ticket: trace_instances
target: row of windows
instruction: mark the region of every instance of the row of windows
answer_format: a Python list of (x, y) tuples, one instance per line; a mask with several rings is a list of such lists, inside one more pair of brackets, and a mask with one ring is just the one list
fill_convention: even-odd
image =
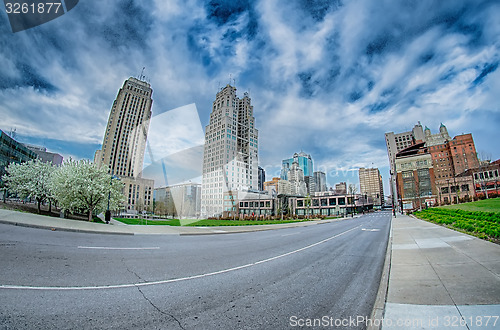
[(482, 180), (492, 178), (496, 178), (500, 175), (499, 174), (498, 170), (487, 171), (476, 173), (474, 173), (474, 176), (475, 180)]
[(271, 206), (271, 201), (257, 201), (253, 202), (243, 201), (239, 203), (241, 209), (242, 208), (246, 208), (251, 207), (249, 208), (258, 207), (265, 207), (270, 208)]

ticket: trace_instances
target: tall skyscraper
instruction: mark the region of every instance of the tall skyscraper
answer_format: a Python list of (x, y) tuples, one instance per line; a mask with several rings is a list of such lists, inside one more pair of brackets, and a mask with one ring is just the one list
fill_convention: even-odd
[(152, 99), (152, 89), (150, 83), (131, 77), (124, 82), (112, 105), (101, 150), (96, 151), (94, 161), (97, 165), (106, 164), (109, 168), (111, 174), (119, 177), (125, 185), (124, 192), (126, 199), (125, 209), (133, 213), (151, 209), (152, 205), (152, 190), (155, 183), (151, 180), (141, 178), (147, 137), (151, 115)]
[(315, 171), (314, 174), (314, 180), (316, 184), (316, 192), (323, 192), (327, 191), (326, 176), (326, 175), (324, 172), (320, 171)]
[(264, 191), (265, 174), (265, 170), (261, 167), (259, 165), (258, 170), (258, 187), (259, 191)]
[(302, 151), (299, 153), (294, 153), (293, 157), (289, 159), (285, 159), (282, 161), (281, 178), (282, 179), (288, 180), (287, 176), (293, 162), (297, 162), (299, 166), (303, 171), (305, 177), (313, 177), (313, 162), (311, 156)]
[(212, 216), (222, 214), (223, 211), (236, 211), (234, 210), (224, 210), (224, 193), (230, 191), (243, 191), (251, 189), (258, 189), (258, 131), (255, 127), (255, 119), (253, 115), (253, 107), (248, 93), (244, 93), (244, 97), (240, 99), (236, 95), (236, 88), (228, 85), (218, 92), (213, 103), (209, 124), (206, 126), (202, 178), (202, 216)]
[(367, 196), (372, 198), (374, 206), (382, 206), (384, 202), (383, 184), (379, 169), (377, 168), (360, 168), (359, 170), (360, 192), (362, 195), (367, 194)]

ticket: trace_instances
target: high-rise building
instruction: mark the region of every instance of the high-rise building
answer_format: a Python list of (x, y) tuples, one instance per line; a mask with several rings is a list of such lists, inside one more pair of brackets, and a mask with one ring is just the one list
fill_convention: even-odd
[(410, 131), (399, 133), (390, 132), (385, 134), (386, 143), (388, 154), (390, 167), (391, 185), (391, 194), (396, 197), (396, 175), (395, 164), (396, 154), (406, 148), (414, 144), (419, 141), (424, 141), (425, 139), (423, 128), (420, 122)]
[(323, 172), (321, 171), (317, 171), (315, 172), (314, 173), (314, 179), (316, 186), (316, 192), (323, 192), (327, 191), (326, 176), (327, 175)]
[(304, 175), (302, 169), (297, 162), (293, 162), (287, 175), (290, 186), (290, 195), (295, 196), (306, 196), (307, 192), (307, 186), (304, 180)]
[(432, 146), (445, 144), (447, 142), (451, 140), (451, 138), (448, 133), (446, 126), (445, 126), (442, 122), (439, 129), (439, 133), (433, 134), (432, 134), (430, 129), (427, 126), (424, 131), (424, 141), (426, 142), (426, 146), (428, 147)]
[(264, 191), (265, 174), (265, 170), (261, 167), (259, 165), (258, 170), (258, 187), (259, 191)]
[(425, 142), (420, 142), (409, 147), (396, 154), (395, 164), (396, 168), (397, 194), (398, 203), (402, 210), (411, 210), (424, 207), (424, 205), (435, 205), (437, 194), (433, 164), (431, 155), (429, 152), (429, 148), (425, 146)]
[(378, 168), (360, 168), (359, 171), (360, 191), (361, 195), (366, 195), (372, 198), (374, 206), (382, 206), (384, 203), (383, 182)]
[(295, 153), (292, 158), (282, 160), (281, 179), (288, 180), (287, 174), (290, 169), (293, 162), (297, 162), (299, 167), (302, 169), (305, 177), (309, 177), (313, 176), (313, 162), (311, 156), (301, 151), (300, 153)]
[(342, 182), (335, 184), (335, 193), (340, 195), (341, 194), (347, 194), (347, 183), (345, 182)]
[(124, 194), (126, 198), (125, 209), (129, 212), (133, 213), (152, 209), (152, 192), (155, 181), (142, 178), (142, 173), (147, 137), (151, 115), (152, 99), (152, 89), (150, 83), (131, 77), (124, 82), (112, 105), (101, 150), (96, 151), (94, 161), (97, 165), (104, 164), (108, 166), (111, 174), (120, 178), (124, 185)]
[(236, 88), (228, 84), (218, 92), (212, 106), (209, 124), (206, 126), (203, 162), (202, 185), (202, 204), (201, 208), (202, 216), (208, 216), (221, 215), (224, 210), (224, 193), (228, 191), (258, 190), (258, 131), (255, 127), (255, 119), (253, 115), (253, 107), (248, 93), (244, 93), (244, 97), (240, 99), (236, 94)]

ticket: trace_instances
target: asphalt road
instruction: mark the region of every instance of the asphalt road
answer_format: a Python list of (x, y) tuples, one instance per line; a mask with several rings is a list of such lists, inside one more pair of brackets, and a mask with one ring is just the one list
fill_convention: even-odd
[[(346, 319), (370, 315), (380, 280), (389, 233), (391, 213), (379, 212), (357, 218), (305, 227), (246, 233), (196, 236), (148, 235), (124, 236), (76, 233), (0, 225), (0, 329), (46, 329), (105, 328), (134, 329), (286, 329), (307, 325), (308, 320), (317, 319), (332, 325)], [(363, 324), (353, 327), (340, 326), (339, 328), (364, 329)]]

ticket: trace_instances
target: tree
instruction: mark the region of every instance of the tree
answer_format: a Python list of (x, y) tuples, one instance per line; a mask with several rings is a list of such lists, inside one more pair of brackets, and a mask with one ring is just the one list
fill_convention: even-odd
[[(50, 186), (50, 180), (51, 176), (54, 171), (52, 164), (43, 162), (38, 159), (24, 163), (11, 163), (6, 169), (7, 174), (3, 178), (6, 182), (10, 190), (18, 194), (19, 197), (24, 198), (33, 198), (37, 201), (38, 207), (39, 214), (41, 210), (41, 203), (47, 200), (50, 200), (52, 196)], [(49, 207), (49, 212), (51, 211)]]
[(309, 194), (307, 194), (306, 199), (305, 197), (304, 203), (306, 207), (306, 215), (309, 215), (310, 211), (311, 202), (311, 198)]
[(113, 180), (111, 175), (108, 172), (108, 166), (103, 166), (99, 167), (87, 160), (75, 161), (70, 159), (54, 172), (52, 176), (51, 185), (54, 196), (60, 204), (61, 208), (73, 212), (79, 210), (84, 210), (88, 212), (88, 220), (92, 221), (94, 211), (101, 211), (107, 209), (108, 199), (111, 211), (119, 209), (124, 200), (123, 191), (123, 184), (118, 180)]

